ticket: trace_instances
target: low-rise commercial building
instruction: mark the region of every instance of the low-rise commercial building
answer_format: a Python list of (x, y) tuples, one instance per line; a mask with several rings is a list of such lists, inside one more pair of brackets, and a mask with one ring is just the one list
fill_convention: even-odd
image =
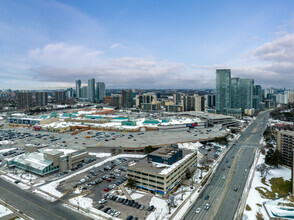
[[(43, 176), (55, 172), (62, 172), (66, 171), (75, 167), (79, 164), (85, 161), (85, 160), (88, 155), (88, 153), (84, 147), (77, 147), (79, 146), (68, 148), (51, 148), (51, 147), (39, 149), (28, 146), (30, 149), (26, 150), (26, 152), (30, 152), (22, 156), (15, 158), (7, 163), (11, 167), (15, 167)], [(33, 150), (37, 150), (34, 153)]]
[(146, 157), (142, 159), (135, 164), (129, 165), (127, 169), (127, 177), (135, 180), (135, 182), (137, 187), (144, 190), (154, 192), (159, 194), (164, 195), (168, 194), (175, 186), (177, 186), (182, 179), (185, 175), (188, 169), (191, 170), (196, 169), (197, 163), (197, 151), (195, 151), (184, 149), (178, 149), (176, 144), (175, 146), (165, 147), (160, 148), (155, 151), (151, 153)]

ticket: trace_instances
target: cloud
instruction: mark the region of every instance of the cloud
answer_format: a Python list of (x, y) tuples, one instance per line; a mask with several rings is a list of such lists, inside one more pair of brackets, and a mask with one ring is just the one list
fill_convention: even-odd
[(55, 44), (49, 44), (41, 48), (37, 48), (30, 51), (28, 57), (27, 61), (33, 64), (37, 63), (38, 65), (53, 66), (75, 66), (92, 65), (99, 62), (99, 56), (104, 52), (87, 48), (81, 45), (71, 45), (64, 43), (57, 43)]
[[(72, 46), (59, 43), (61, 44), (48, 45), (41, 49), (37, 49), (30, 51), (29, 55), (30, 61), (38, 64), (29, 69), (34, 80), (45, 82), (73, 82), (79, 78), (84, 82), (93, 77), (98, 81), (102, 81), (106, 82), (108, 88), (197, 88), (207, 88), (213, 86), (214, 82), (211, 78), (211, 74), (207, 74), (203, 76), (202, 72), (212, 71), (206, 70), (200, 67), (188, 66), (182, 63), (174, 63), (163, 60), (159, 60), (154, 57), (124, 57), (112, 59), (100, 59), (99, 62), (92, 62), (89, 58), (93, 56), (92, 60), (99, 59), (101, 52), (93, 51), (81, 46)], [(80, 65), (71, 65), (76, 62)]]
[(116, 43), (112, 44), (110, 48), (112, 49), (120, 47), (121, 47), (123, 46), (119, 43)]
[(294, 34), (288, 34), (272, 42), (269, 42), (264, 45), (253, 51), (253, 56), (265, 61), (280, 62), (293, 62), (294, 60)]

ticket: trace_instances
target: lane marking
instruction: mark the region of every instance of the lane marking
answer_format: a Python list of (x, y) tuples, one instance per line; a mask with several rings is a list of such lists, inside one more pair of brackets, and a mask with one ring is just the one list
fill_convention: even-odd
[[(43, 210), (51, 215), (53, 215), (61, 219), (65, 219), (64, 218), (58, 215), (53, 212), (49, 211), (41, 206), (35, 203), (30, 200), (23, 197), (20, 197), (23, 199), (33, 204), (39, 208)], [(0, 187), (1, 188), (5, 191), (8, 191), (12, 193), (13, 195), (14, 193), (10, 190), (8, 190), (8, 189), (1, 186)]]

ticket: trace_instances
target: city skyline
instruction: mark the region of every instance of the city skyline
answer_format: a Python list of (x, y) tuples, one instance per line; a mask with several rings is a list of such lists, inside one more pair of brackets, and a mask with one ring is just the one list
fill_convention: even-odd
[(221, 68), (229, 68), (234, 73), (231, 77), (254, 78), (256, 84), (260, 84), (264, 88), (275, 87), (292, 89), (294, 80), (292, 76), (294, 71), (293, 60), (294, 37), (293, 30), (294, 26), (293, 11), (294, 1), (252, 1), (245, 3), (230, 1), (214, 2), (186, 1), (182, 2), (170, 1), (167, 8), (166, 2), (137, 1), (122, 1), (118, 3), (113, 1), (88, 1), (86, 5), (78, 1), (14, 1), (0, 0), (0, 26), (1, 30), (0, 39), (0, 65), (1, 89), (53, 89), (75, 87), (75, 80), (81, 79), (84, 87), (88, 79), (93, 78), (106, 83), (108, 89), (124, 88), (185, 89), (196, 89), (215, 88), (215, 70)]

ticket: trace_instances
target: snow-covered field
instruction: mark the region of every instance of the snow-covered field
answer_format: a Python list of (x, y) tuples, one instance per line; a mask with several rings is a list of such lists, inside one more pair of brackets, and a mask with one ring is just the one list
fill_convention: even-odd
[[(264, 182), (263, 184), (261, 174), (259, 171), (255, 171), (251, 187), (248, 196), (243, 216), (243, 219), (249, 219), (247, 220), (256, 219), (256, 214), (259, 213), (263, 216), (264, 219), (269, 219), (269, 218), (263, 205), (263, 203), (271, 201), (273, 201), (265, 198), (262, 198), (261, 194), (256, 190), (256, 187), (262, 187), (267, 190), (271, 191), (271, 184), (269, 181), (272, 177), (276, 178), (283, 177), (284, 180), (287, 180), (291, 179), (291, 170), (282, 166), (279, 166), (281, 167), (275, 169), (273, 168), (270, 169), (267, 174)], [(258, 161), (257, 166), (264, 163), (265, 155), (261, 154)], [(246, 208), (250, 207), (251, 210), (246, 210)]]

